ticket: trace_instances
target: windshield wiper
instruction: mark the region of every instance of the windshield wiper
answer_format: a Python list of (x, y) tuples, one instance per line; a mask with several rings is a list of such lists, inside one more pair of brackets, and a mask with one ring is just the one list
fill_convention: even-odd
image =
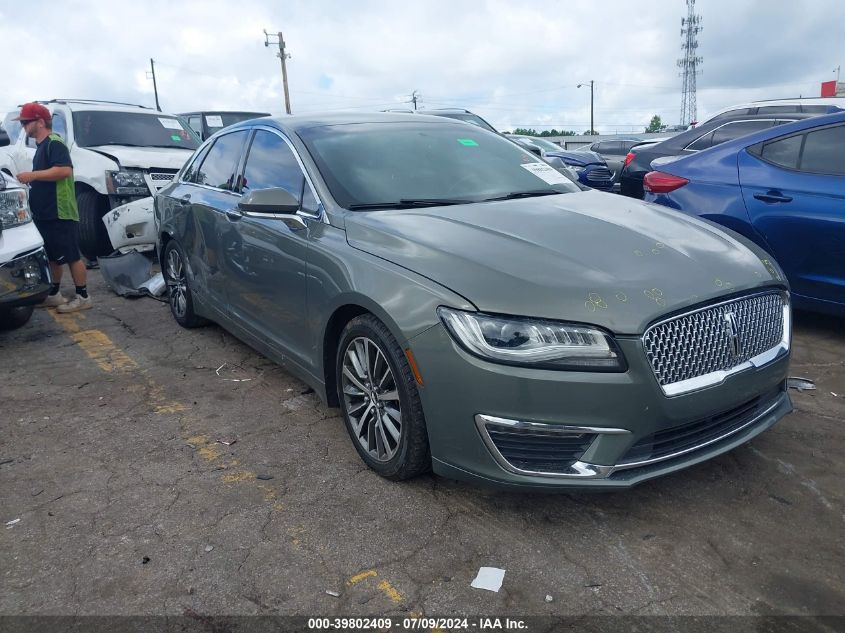
[(397, 209), (416, 208), (464, 204), (468, 204), (474, 201), (463, 199), (432, 198), (434, 199), (401, 199), (397, 201), (391, 202), (370, 203), (354, 204), (347, 207), (350, 210), (366, 210), (389, 209)]
[(511, 192), (507, 194), (499, 196), (484, 199), (483, 202), (494, 201), (498, 201), (540, 196), (551, 195), (556, 195), (564, 192), (553, 190), (529, 190), (527, 191), (523, 191)]

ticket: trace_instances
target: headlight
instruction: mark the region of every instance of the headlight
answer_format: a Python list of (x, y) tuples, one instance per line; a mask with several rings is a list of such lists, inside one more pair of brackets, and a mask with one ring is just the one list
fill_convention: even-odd
[(107, 189), (109, 193), (119, 195), (137, 195), (146, 196), (150, 194), (142, 171), (134, 171), (122, 170), (120, 171), (106, 171), (106, 177)]
[(553, 321), (497, 316), (453, 310), (440, 306), (438, 314), (455, 340), (470, 353), (495, 362), (547, 369), (588, 371), (622, 371), (626, 369), (624, 359), (614, 340), (607, 333), (592, 327)]
[(0, 192), (0, 228), (7, 229), (27, 223), (31, 221), (31, 217), (28, 204), (26, 191), (22, 189), (14, 189)]

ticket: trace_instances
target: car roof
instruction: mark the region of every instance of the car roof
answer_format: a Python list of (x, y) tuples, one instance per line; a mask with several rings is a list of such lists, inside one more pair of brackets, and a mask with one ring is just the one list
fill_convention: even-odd
[(39, 101), (37, 102), (47, 106), (58, 104), (66, 106), (72, 111), (100, 111), (139, 112), (152, 114), (160, 116), (175, 116), (168, 113), (164, 113), (147, 106), (119, 102), (79, 99), (52, 99)]
[(845, 97), (812, 97), (804, 98), (800, 97), (798, 98), (760, 100), (737, 104), (717, 110), (702, 120), (699, 125), (709, 122), (714, 118), (720, 115), (735, 109), (789, 105), (827, 105), (839, 107), (845, 109)]
[(266, 124), (271, 122), (281, 129), (293, 133), (310, 128), (328, 126), (373, 123), (395, 123), (399, 122), (416, 123), (425, 123), (460, 126), (463, 130), (467, 124), (461, 121), (442, 117), (390, 112), (375, 112), (369, 113), (347, 112), (331, 112), (289, 116), (276, 116), (265, 118), (260, 121), (253, 120), (241, 122), (228, 127), (227, 130), (233, 130), (252, 126), (258, 123)]
[(212, 115), (235, 114), (247, 114), (258, 115), (259, 117), (270, 116), (272, 114), (268, 112), (264, 112), (245, 110), (201, 110), (199, 111), (191, 111), (178, 113), (179, 116), (197, 115)]

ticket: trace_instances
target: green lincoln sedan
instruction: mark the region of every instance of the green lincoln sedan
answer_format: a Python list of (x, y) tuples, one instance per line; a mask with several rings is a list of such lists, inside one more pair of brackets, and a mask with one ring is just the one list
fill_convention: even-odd
[(775, 424), (793, 408), (785, 387), (792, 339), (788, 286), (778, 265), (754, 244), (713, 224), (636, 200), (581, 188), (530, 152), (491, 132), (442, 117), (383, 113), (267, 118), (236, 124), (209, 138), (154, 200), (161, 262), (173, 318), (186, 328), (214, 321), (313, 387), (327, 405), (340, 408), (352, 441), (364, 463), (387, 479), (402, 480), (427, 472), (498, 486), (529, 489), (622, 488), (696, 464), (738, 446)]

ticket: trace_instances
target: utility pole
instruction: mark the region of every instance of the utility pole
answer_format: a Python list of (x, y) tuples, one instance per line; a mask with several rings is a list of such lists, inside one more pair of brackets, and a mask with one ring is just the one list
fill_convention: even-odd
[[(590, 101), (591, 105), (590, 124), (590, 135), (595, 135), (594, 120), (594, 80), (589, 81), (590, 91)], [(577, 88), (584, 86), (586, 86), (586, 83), (582, 84), (578, 84)]]
[(150, 57), (151, 69), (151, 76), (153, 81), (156, 106), (156, 109), (161, 113), (161, 108), (159, 104), (155, 74), (154, 64), (154, 60)]
[(836, 71), (837, 77), (837, 85), (839, 82), (840, 76), (840, 72), (841, 66), (837, 66), (834, 70), (835, 73)]
[(271, 42), (270, 38), (274, 36), (270, 34), (264, 29), (265, 39), (265, 47), (268, 47), (271, 43), (278, 44), (279, 48), (279, 52), (275, 55), (280, 58), (282, 74), (286, 113), (291, 115), (291, 111), (286, 66), (286, 59), (291, 57), (291, 55), (285, 52), (285, 41), (284, 43), (282, 32), (278, 32), (275, 37), (277, 37), (278, 42)]
[(415, 90), (412, 93), (410, 101), (413, 103), (415, 112), (417, 109), (417, 103), (419, 99), (418, 92), (419, 91)]

